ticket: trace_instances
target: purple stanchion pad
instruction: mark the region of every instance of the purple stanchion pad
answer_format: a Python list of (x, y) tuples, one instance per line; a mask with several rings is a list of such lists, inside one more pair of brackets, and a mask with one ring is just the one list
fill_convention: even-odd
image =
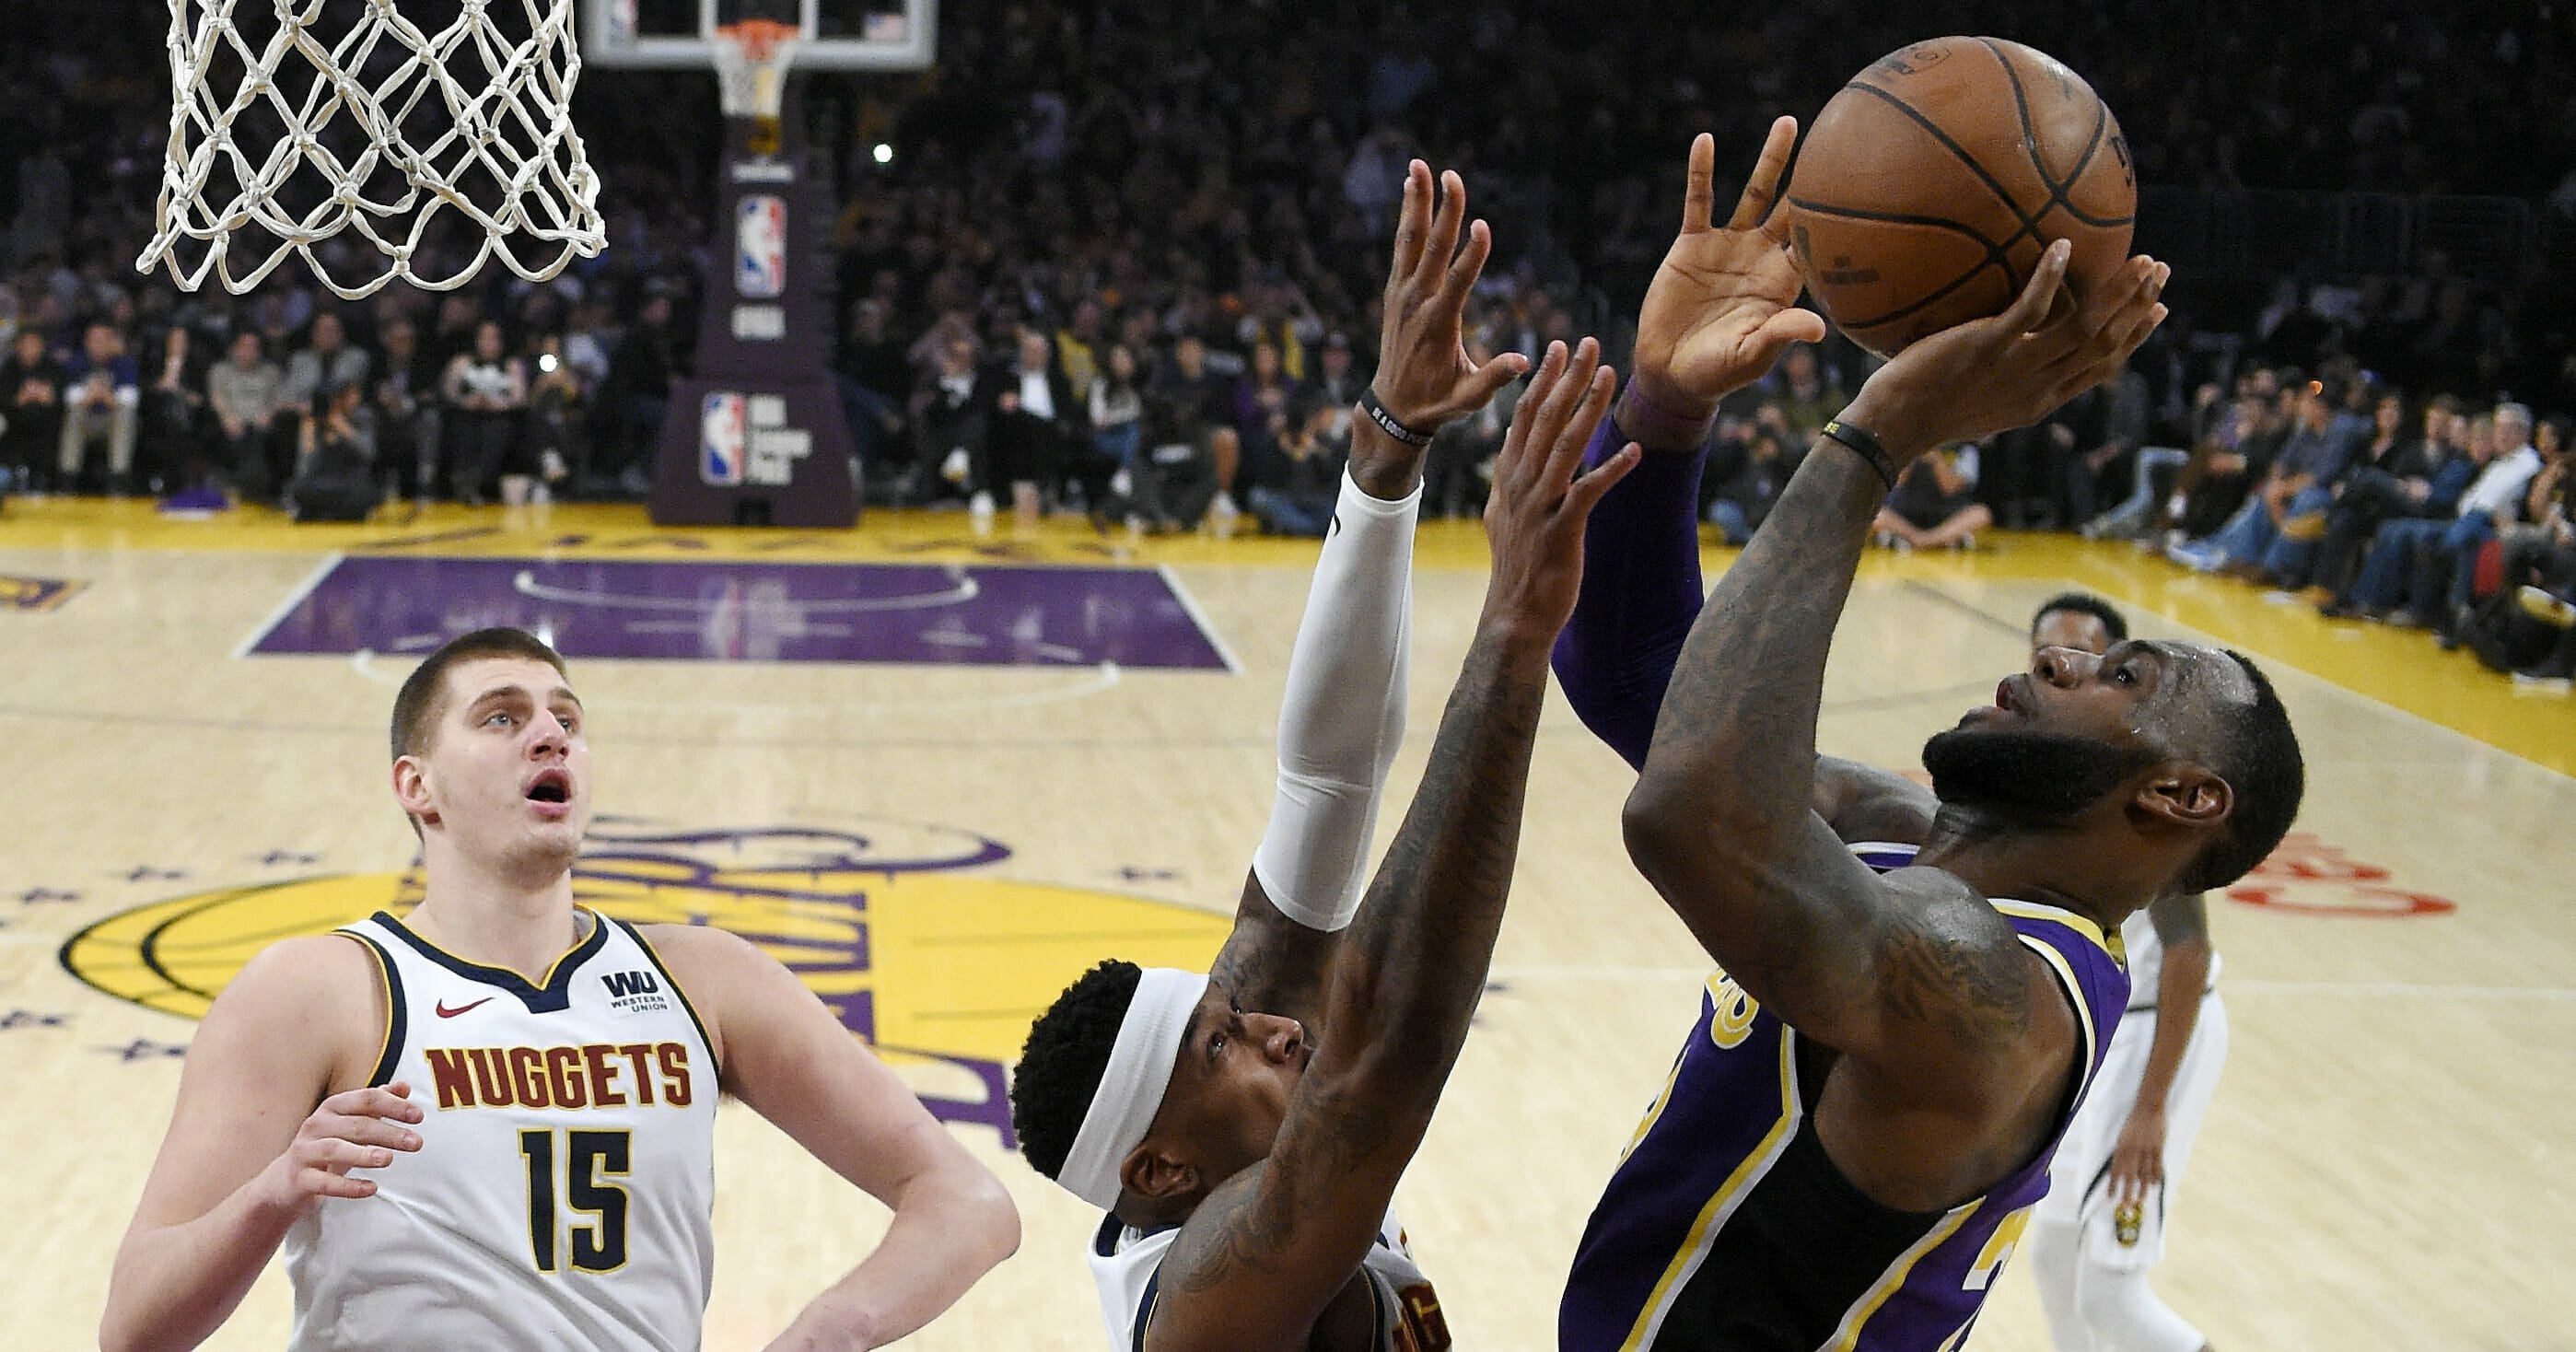
[(567, 658), (1092, 667), (1105, 662), (1128, 668), (1226, 670), (1228, 659), (1161, 573), (1140, 569), (910, 565), (805, 565), (768, 562), (622, 561), (352, 557), (342, 560), (260, 636), (249, 651), (259, 654), (425, 653), (456, 635), (499, 624), (545, 634)]

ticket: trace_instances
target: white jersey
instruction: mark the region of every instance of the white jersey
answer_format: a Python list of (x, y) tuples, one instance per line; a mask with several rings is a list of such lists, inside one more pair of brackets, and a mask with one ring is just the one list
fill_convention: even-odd
[[(2130, 915), (2121, 925), (2121, 938), (2131, 979), (2131, 991), (2127, 1008), (2133, 1011), (2153, 1008), (2157, 1004), (2163, 955), (2161, 941), (2155, 930), (2148, 908), (2142, 907)], [(2205, 990), (2214, 989), (2220, 966), (2219, 956), (2212, 952)]]
[[(1440, 1352), (1453, 1346), (1435, 1292), (1410, 1253), (1400, 1222), (1390, 1208), (1360, 1268), (1377, 1311), (1375, 1352)], [(1160, 1263), (1180, 1232), (1177, 1226), (1142, 1232), (1107, 1215), (1096, 1234), (1088, 1258), (1099, 1291), (1107, 1335), (1113, 1352), (1140, 1352), (1157, 1294)]]
[(384, 912), (339, 931), (365, 945), (382, 965), (387, 998), (385, 1043), (369, 1085), (405, 1081), (423, 1114), (418, 1153), (397, 1153), (389, 1167), (351, 1172), (379, 1184), (372, 1198), (323, 1200), (290, 1228), (284, 1247), (296, 1311), (288, 1352), (397, 1352), (507, 1347), (515, 1352), (686, 1352), (699, 1346), (711, 1275), (712, 1124), (718, 1097), (717, 1067), (701, 1023), (658, 958), (633, 928), (583, 910), (589, 931), (535, 986), (513, 973), (443, 953)]

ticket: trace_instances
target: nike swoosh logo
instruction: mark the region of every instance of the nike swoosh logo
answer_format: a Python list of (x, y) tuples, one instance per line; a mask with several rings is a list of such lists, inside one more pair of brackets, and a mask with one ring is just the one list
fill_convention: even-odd
[(460, 1007), (454, 1008), (447, 1007), (442, 1000), (435, 1005), (435, 1014), (442, 1018), (451, 1018), (467, 1013), (492, 999), (494, 997), (485, 997)]

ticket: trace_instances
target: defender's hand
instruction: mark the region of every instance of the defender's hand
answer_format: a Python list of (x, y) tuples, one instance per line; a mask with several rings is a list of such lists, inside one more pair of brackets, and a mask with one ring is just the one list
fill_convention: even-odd
[(1703, 133), (1690, 146), (1682, 228), (1654, 277), (1640, 312), (1632, 378), (1647, 398), (1673, 416), (1705, 420), (1723, 396), (1760, 378), (1789, 343), (1820, 341), (1827, 332), (1822, 317), (1795, 306), (1802, 284), (1787, 248), (1787, 213), (1771, 210), (1796, 140), (1796, 120), (1783, 116), (1773, 123), (1758, 161), (1728, 221), (1720, 228), (1713, 222), (1714, 139)]
[(1900, 463), (1939, 446), (1978, 440), (2033, 422), (2116, 373), (2166, 316), (2158, 299), (2171, 269), (2143, 255), (2134, 257), (2079, 300), (2064, 290), (2064, 277), (2071, 246), (2061, 239), (2046, 250), (2019, 298), (2003, 314), (1942, 330), (1908, 346), (1869, 379), (1840, 420), (1873, 434)]
[[(1427, 434), (1482, 407), (1497, 391), (1529, 369), (1529, 360), (1517, 353), (1502, 354), (1479, 367), (1468, 357), (1461, 336), (1466, 300), (1491, 250), (1490, 228), (1480, 219), (1467, 226), (1464, 181), (1453, 171), (1442, 173), (1436, 212), (1431, 171), (1422, 161), (1409, 165), (1383, 308), (1379, 366), (1373, 388), (1391, 416), (1408, 428)], [(1421, 449), (1406, 447), (1418, 460)]]
[(303, 1122), (289, 1148), (272, 1162), (263, 1181), (271, 1204), (299, 1215), (324, 1197), (363, 1198), (376, 1194), (376, 1182), (347, 1177), (351, 1169), (382, 1168), (392, 1162), (394, 1152), (418, 1152), (420, 1137), (401, 1124), (421, 1122), (424, 1112), (408, 1100), (409, 1085), (399, 1081), (385, 1087), (353, 1090), (329, 1097)]
[(1541, 657), (1569, 618), (1580, 589), (1585, 523), (1594, 504), (1638, 463), (1642, 451), (1633, 443), (1577, 479), (1584, 451), (1606, 411), (1617, 382), (1614, 372), (1600, 364), (1598, 342), (1586, 337), (1569, 359), (1563, 343), (1551, 343), (1545, 360), (1519, 404), (1504, 443), (1493, 464), (1493, 482), (1484, 518), (1494, 560), (1482, 624), (1504, 626), (1513, 638), (1534, 644)]
[(2164, 1180), (2162, 1155), (2168, 1129), (2163, 1112), (2141, 1106), (2132, 1110), (2116, 1142), (2107, 1173), (2108, 1192), (2115, 1205), (2141, 1204), (2150, 1189)]

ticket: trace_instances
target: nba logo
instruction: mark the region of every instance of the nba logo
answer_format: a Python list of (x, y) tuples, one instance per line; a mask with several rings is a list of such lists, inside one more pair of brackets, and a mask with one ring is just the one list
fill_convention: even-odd
[(737, 486), (743, 483), (747, 442), (747, 399), (738, 393), (711, 393), (706, 398), (702, 409), (701, 476), (707, 484), (718, 486)]
[(740, 200), (737, 227), (736, 289), (744, 297), (774, 298), (783, 292), (786, 266), (785, 255), (786, 205), (781, 197), (755, 193)]

